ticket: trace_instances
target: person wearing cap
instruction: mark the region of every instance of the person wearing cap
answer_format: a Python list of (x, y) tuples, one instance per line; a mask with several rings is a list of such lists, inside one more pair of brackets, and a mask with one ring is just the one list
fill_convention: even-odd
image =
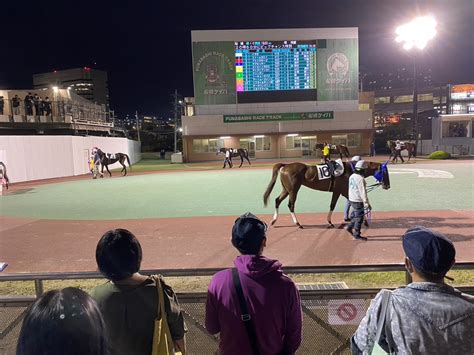
[(379, 344), (385, 351), (391, 350), (399, 354), (474, 354), (474, 297), (462, 293), (458, 290), (444, 283), (445, 276), (455, 262), (455, 249), (453, 244), (445, 235), (420, 226), (416, 226), (407, 230), (402, 238), (403, 249), (405, 254), (405, 266), (413, 281), (407, 286), (393, 291), (381, 290), (372, 301), (368, 310), (352, 339), (351, 346), (353, 354), (370, 353), (373, 346), (383, 298), (388, 298), (385, 316), (385, 322)]
[(404, 162), (404, 160), (401, 154), (402, 146), (403, 144), (399, 141), (401, 140), (397, 140), (395, 145), (395, 149), (394, 156), (392, 160), (392, 162), (394, 161), (398, 161), (398, 156), (401, 160), (403, 164)]
[[(284, 274), (281, 268), (282, 264), (277, 260), (264, 257), (262, 253), (266, 245), (266, 237), (267, 225), (251, 213), (246, 213), (236, 220), (232, 230), (232, 245), (242, 254), (234, 260), (235, 269), (226, 269), (215, 274), (209, 284), (206, 304), (205, 327), (212, 334), (220, 333), (219, 354), (223, 355), (234, 354), (253, 354), (250, 336), (247, 330), (248, 323), (244, 324), (244, 319), (250, 320), (253, 324), (258, 354), (294, 354), (300, 346), (302, 335), (302, 315), (300, 299), (298, 289), (292, 280)], [(240, 308), (239, 298), (234, 281), (233, 270), (237, 270), (249, 317), (244, 317), (244, 313)]]
[(351, 220), (346, 230), (353, 235), (354, 239), (366, 241), (368, 239), (361, 236), (361, 227), (364, 220), (365, 210), (370, 210), (372, 209), (368, 199), (366, 186), (366, 182), (364, 176), (367, 163), (363, 160), (359, 160), (355, 165), (354, 173), (349, 177), (349, 200), (353, 211), (351, 214)]
[[(351, 220), (350, 215), (350, 209), (351, 205), (349, 199), (346, 199), (346, 202), (344, 210), (344, 220), (345, 222), (349, 222)], [(355, 166), (357, 162), (361, 160), (361, 157), (358, 155), (352, 157), (350, 162), (348, 162), (352, 172), (356, 171), (355, 170)]]

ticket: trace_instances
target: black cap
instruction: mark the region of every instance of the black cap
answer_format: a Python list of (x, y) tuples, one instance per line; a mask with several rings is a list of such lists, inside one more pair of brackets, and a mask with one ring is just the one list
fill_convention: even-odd
[(407, 230), (403, 237), (403, 247), (406, 255), (410, 260), (416, 269), (426, 274), (444, 276), (450, 269), (455, 259), (455, 249), (453, 244), (447, 237), (440, 233), (421, 226), (416, 226)]
[(238, 218), (235, 222), (232, 231), (232, 244), (243, 254), (255, 255), (259, 253), (263, 239), (266, 237), (267, 224), (251, 213), (247, 212)]

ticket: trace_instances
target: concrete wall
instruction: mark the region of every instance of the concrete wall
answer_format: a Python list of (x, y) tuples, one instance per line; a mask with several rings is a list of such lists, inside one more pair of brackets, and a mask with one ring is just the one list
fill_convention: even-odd
[[(87, 163), (91, 148), (96, 146), (108, 153), (125, 153), (129, 155), (132, 164), (141, 160), (140, 143), (123, 138), (97, 137), (59, 136), (2, 136), (0, 140), (0, 160), (6, 164), (8, 176), (13, 183), (18, 182), (86, 174), (89, 170)], [(116, 163), (108, 168), (117, 168), (121, 165)]]
[(298, 133), (320, 131), (335, 131), (342, 130), (347, 131), (373, 128), (372, 121), (372, 111), (338, 111), (334, 113), (334, 119), (320, 119), (308, 120), (259, 122), (231, 123), (223, 123), (223, 115), (191, 116), (183, 118), (183, 136), (195, 136), (199, 135), (206, 136), (218, 135), (225, 136), (229, 136), (239, 134), (247, 134), (251, 135), (260, 134), (285, 133)]

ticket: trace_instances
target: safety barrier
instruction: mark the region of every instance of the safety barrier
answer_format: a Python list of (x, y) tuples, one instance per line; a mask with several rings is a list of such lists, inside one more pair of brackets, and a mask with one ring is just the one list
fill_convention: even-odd
[[(322, 290), (300, 290), (302, 302), (303, 320), (303, 341), (299, 350), (298, 354), (349, 354), (350, 339), (370, 304), (370, 301), (380, 289), (326, 289)], [(188, 328), (187, 339), (189, 354), (214, 354), (218, 346), (218, 337), (207, 333), (204, 326), (206, 293), (177, 293), (180, 301)], [(14, 354), (22, 320), (29, 305), (34, 301), (36, 297), (0, 297), (0, 354)], [(312, 273), (310, 274), (353, 272), (380, 272), (405, 271), (402, 264), (386, 264), (384, 265), (365, 265), (310, 267), (289, 267), (284, 270), (288, 274)], [(43, 294), (43, 280), (50, 280), (93, 279), (102, 277), (99, 273), (95, 272), (83, 273), (15, 274), (0, 275), (0, 281), (34, 281), (37, 295)], [(176, 270), (145, 270), (145, 274), (155, 274), (159, 273), (165, 276), (202, 276), (211, 275), (221, 269), (178, 269)], [(455, 265), (455, 269), (474, 269), (474, 263), (462, 263)], [(474, 295), (474, 286), (458, 288), (464, 292)]]

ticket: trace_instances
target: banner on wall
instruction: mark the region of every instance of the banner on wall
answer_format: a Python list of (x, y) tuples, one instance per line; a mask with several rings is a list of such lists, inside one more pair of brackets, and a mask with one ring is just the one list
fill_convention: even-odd
[(317, 75), (318, 101), (356, 100), (358, 100), (358, 39), (327, 39), (325, 45), (318, 45), (317, 65), (318, 69)]
[(200, 105), (231, 104), (236, 104), (235, 69), (235, 58), (234, 42), (193, 42), (192, 46), (193, 52), (193, 64), (194, 86), (195, 104)]

